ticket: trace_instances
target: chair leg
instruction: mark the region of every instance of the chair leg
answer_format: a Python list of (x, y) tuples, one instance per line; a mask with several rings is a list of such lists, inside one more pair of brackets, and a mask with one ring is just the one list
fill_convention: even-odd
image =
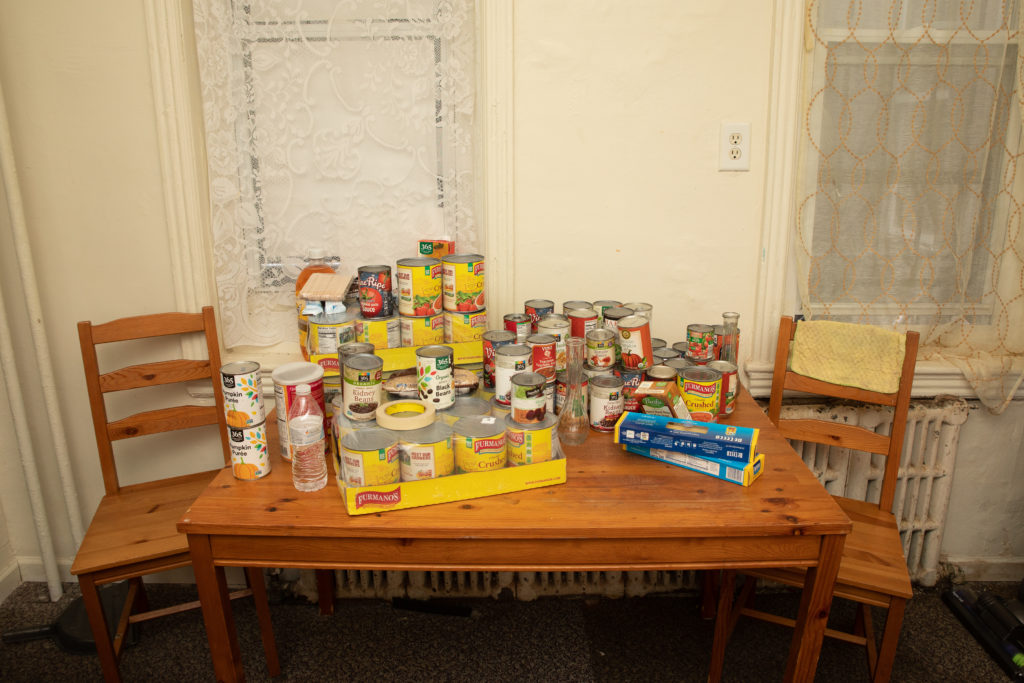
[(716, 683), (721, 680), (724, 668), (725, 650), (727, 644), (729, 625), (732, 609), (732, 603), (736, 572), (732, 570), (723, 570), (719, 586), (719, 597), (709, 669), (708, 683)]
[(253, 567), (246, 567), (245, 570), (247, 582), (251, 590), (256, 609), (264, 649), (268, 672), (271, 677), (275, 677), (281, 674), (279, 659), (273, 631), (265, 582), (262, 569)]
[(83, 600), (95, 643), (97, 654), (105, 681), (109, 683), (119, 683), (121, 679), (118, 668), (118, 660), (111, 642), (103, 608), (98, 591), (98, 586), (89, 575), (79, 575), (79, 582)]
[(906, 605), (906, 600), (901, 598), (891, 598), (877, 660), (872, 676), (873, 683), (883, 683), (889, 681), (895, 656)]

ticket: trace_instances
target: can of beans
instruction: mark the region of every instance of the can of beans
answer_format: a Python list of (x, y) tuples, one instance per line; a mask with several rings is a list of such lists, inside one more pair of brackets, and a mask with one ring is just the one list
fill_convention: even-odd
[(259, 363), (254, 361), (242, 361), (225, 364), (220, 369), (226, 422), (229, 427), (240, 429), (263, 423), (265, 419), (265, 414), (262, 396), (262, 384), (260, 372), (261, 367)]
[(510, 466), (517, 466), (549, 461), (554, 455), (554, 430), (558, 420), (552, 415), (547, 415), (544, 419), (538, 422), (529, 424), (521, 424), (510, 417), (506, 418), (505, 424), (507, 447), (507, 461)]
[(443, 313), (421, 317), (399, 316), (399, 322), (401, 343), (402, 347), (412, 347), (443, 343), (445, 339), (445, 322)]
[(714, 347), (714, 325), (693, 323), (687, 326), (687, 355), (690, 359), (695, 361), (702, 360), (706, 361), (713, 359)]
[(443, 275), (443, 306), (446, 311), (457, 312), (471, 312), (480, 311), (485, 308), (484, 287), (484, 257), (478, 254), (455, 254), (446, 256), (442, 259)]
[(468, 417), (458, 420), (453, 427), (453, 433), (456, 469), (460, 473), (491, 471), (505, 467), (507, 460), (505, 429), (505, 421), (491, 416)]
[(568, 320), (558, 319), (547, 317), (539, 321), (537, 327), (538, 334), (546, 334), (554, 337), (556, 345), (556, 363), (555, 368), (557, 372), (566, 368), (566, 340), (569, 336), (570, 328), (570, 324)]
[(620, 378), (623, 382), (622, 391), (622, 395), (625, 412), (637, 412), (639, 409), (639, 403), (635, 397), (635, 393), (640, 384), (643, 379), (643, 371), (635, 369), (627, 369), (619, 367), (616, 372), (616, 376)]
[(485, 332), (482, 336), (483, 361), (482, 366), (483, 383), (485, 388), (494, 388), (495, 384), (495, 379), (494, 375), (495, 369), (494, 354), (496, 349), (502, 346), (516, 342), (516, 334), (507, 330), (493, 330)]
[(416, 353), (417, 361), (417, 384), (419, 399), (428, 402), (437, 409), (444, 409), (450, 407), (454, 402), (454, 352), (451, 347), (443, 345), (431, 345), (417, 349)]
[(393, 314), (391, 267), (387, 265), (370, 265), (358, 267), (358, 285), (360, 310), (363, 318), (390, 318)]
[(438, 315), (442, 309), (442, 292), (443, 268), (439, 259), (415, 257), (401, 259), (396, 262), (396, 276), (398, 287), (398, 295), (397, 308), (400, 315), (421, 317)]
[(721, 393), (719, 414), (731, 414), (734, 410), (738, 387), (738, 370), (735, 364), (725, 361), (715, 361), (709, 362), (706, 367), (721, 373)]
[(589, 411), (591, 428), (598, 431), (605, 432), (612, 432), (615, 424), (623, 412), (623, 383), (621, 379), (613, 376), (602, 376), (591, 379), (590, 384)]
[(272, 373), (271, 377), (274, 384), (275, 398), (275, 409), (278, 429), (281, 457), (290, 462), (292, 458), (287, 421), (288, 412), (294, 400), (296, 387), (301, 384), (310, 384), (312, 398), (317, 401), (325, 416), (325, 434), (329, 432), (330, 426), (326, 418), (327, 412), (324, 399), (324, 368), (315, 363), (299, 361), (278, 366)]
[(606, 328), (597, 328), (586, 332), (586, 361), (588, 365), (598, 368), (611, 368), (615, 362), (616, 333)]
[(547, 414), (547, 404), (545, 393), (546, 377), (536, 372), (522, 372), (511, 376), (511, 419), (521, 424), (530, 424), (542, 421)]
[(393, 315), (389, 317), (368, 318), (364, 316), (355, 321), (356, 341), (372, 344), (375, 349), (399, 348), (401, 344), (401, 333), (399, 316)]
[(349, 432), (341, 438), (341, 470), (338, 474), (347, 486), (356, 487), (397, 483), (400, 479), (400, 454), (397, 435), (392, 431), (379, 428), (373, 428)]
[(692, 420), (699, 421), (716, 422), (719, 411), (721, 398), (722, 375), (719, 371), (706, 367), (692, 367), (684, 370), (682, 375), (681, 393)]
[(526, 301), (524, 305), (524, 313), (530, 317), (532, 326), (531, 331), (536, 332), (538, 323), (542, 316), (553, 312), (554, 308), (554, 301), (543, 299), (532, 299)]
[(342, 392), (345, 417), (357, 421), (375, 420), (376, 410), (382, 400), (383, 359), (373, 354), (356, 354), (345, 359), (342, 371)]
[(539, 333), (528, 337), (527, 344), (531, 350), (532, 366), (533, 372), (541, 374), (546, 379), (554, 379), (556, 374), (557, 348), (556, 338), (552, 335)]
[(514, 374), (521, 372), (534, 372), (532, 361), (532, 348), (525, 344), (510, 344), (498, 348), (495, 352), (495, 392), (494, 401), (504, 406), (509, 406), (511, 401), (511, 379)]
[(581, 310), (592, 309), (593, 307), (590, 302), (579, 300), (572, 300), (563, 302), (562, 309), (562, 313), (568, 317), (570, 310)]
[(621, 302), (614, 300), (600, 300), (593, 302), (592, 306), (598, 314), (599, 325), (603, 325), (604, 315), (604, 311), (609, 308), (621, 307)]
[(459, 312), (445, 311), (443, 315), (444, 321), (444, 332), (445, 342), (450, 343), (473, 341), (479, 341), (487, 327), (487, 315), (485, 309), (473, 312)]
[(659, 348), (653, 348), (653, 354), (655, 363), (663, 363), (668, 360), (675, 358), (678, 358), (682, 355), (674, 349), (666, 347), (661, 347)]
[(260, 423), (241, 427), (229, 427), (228, 431), (233, 475), (239, 480), (255, 480), (267, 475), (271, 469), (271, 464), (268, 455), (268, 445), (265, 421)]
[(630, 302), (623, 305), (628, 308), (634, 311), (634, 315), (638, 315), (646, 318), (648, 322), (652, 322), (653, 310), (653, 304), (641, 302)]
[(428, 426), (413, 430), (398, 432), (399, 446), (400, 475), (401, 481), (415, 481), (435, 478), (452, 474), (454, 470), (454, 456), (452, 428), (442, 422), (436, 422)]
[(524, 343), (526, 339), (533, 332), (532, 325), (532, 321), (529, 315), (525, 314), (511, 313), (513, 314), (507, 314), (503, 317), (504, 329), (515, 334), (515, 343)]
[(575, 337), (586, 338), (586, 333), (597, 328), (597, 312), (591, 308), (577, 308), (569, 310), (568, 315), (570, 326), (570, 335)]
[[(563, 404), (567, 397), (568, 387), (567, 371), (557, 372), (553, 411), (555, 414), (559, 414)], [(581, 384), (581, 389), (583, 400), (584, 411), (588, 411), (589, 393), (589, 379), (584, 377)]]
[(653, 353), (650, 343), (650, 323), (645, 317), (638, 316), (629, 316), (618, 321), (617, 329), (623, 367), (629, 369), (644, 370), (653, 364)]

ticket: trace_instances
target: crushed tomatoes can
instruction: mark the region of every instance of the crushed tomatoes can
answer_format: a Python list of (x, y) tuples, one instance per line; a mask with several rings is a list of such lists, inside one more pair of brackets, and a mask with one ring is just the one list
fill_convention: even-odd
[(356, 487), (397, 483), (400, 479), (400, 451), (397, 437), (393, 432), (379, 428), (372, 428), (349, 432), (340, 441), (341, 453), (339, 459), (342, 467), (339, 475), (348, 487)]
[(446, 256), (442, 259), (442, 275), (443, 307), (446, 311), (457, 312), (470, 312), (481, 311), (485, 308), (484, 287), (484, 257), (478, 254), (458, 254)]
[(695, 366), (684, 369), (680, 378), (681, 391), (683, 399), (693, 421), (716, 422), (720, 408), (722, 381), (722, 373), (717, 370), (704, 366)]
[(487, 315), (485, 309), (473, 312), (459, 312), (445, 311), (443, 315), (444, 325), (444, 334), (445, 342), (450, 343), (473, 341), (479, 341), (486, 329), (487, 323)]
[(463, 473), (489, 471), (504, 468), (507, 462), (505, 420), (490, 416), (460, 418), (453, 426), (453, 437), (456, 472)]
[(399, 323), (401, 343), (402, 347), (415, 347), (443, 343), (445, 338), (444, 314), (440, 314), (421, 317), (399, 315)]
[(505, 419), (507, 457), (507, 461), (510, 466), (516, 466), (544, 462), (551, 460), (554, 454), (554, 430), (557, 420), (553, 415), (547, 415), (544, 419), (536, 423), (528, 424), (523, 424), (513, 420), (510, 416)]
[(715, 330), (713, 325), (707, 324), (692, 323), (687, 326), (687, 349), (686, 356), (695, 362), (700, 361), (708, 361), (713, 359), (715, 346)]

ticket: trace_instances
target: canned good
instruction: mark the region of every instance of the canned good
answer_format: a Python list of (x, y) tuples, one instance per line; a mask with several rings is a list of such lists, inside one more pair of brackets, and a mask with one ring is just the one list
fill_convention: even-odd
[(652, 337), (651, 341), (652, 349), (656, 350), (660, 348), (664, 348), (668, 345), (665, 340), (660, 338), (654, 338)]
[(242, 361), (225, 364), (220, 369), (226, 424), (230, 427), (239, 429), (263, 423), (265, 418), (260, 371), (261, 367), (259, 363), (254, 361)]
[(571, 309), (568, 314), (570, 325), (570, 335), (575, 337), (586, 338), (586, 334), (597, 327), (598, 319), (597, 312), (591, 308), (579, 308), (575, 309)]
[(344, 414), (349, 420), (362, 421), (375, 419), (376, 411), (382, 400), (382, 385), (383, 361), (380, 357), (370, 354), (356, 354), (345, 359), (342, 369), (342, 390)]
[(678, 351), (683, 358), (689, 353), (689, 347), (687, 341), (677, 341), (679, 342), (674, 342), (671, 346), (672, 349)]
[(490, 402), (490, 415), (503, 420), (510, 415), (511, 411), (510, 405), (502, 404), (497, 401), (496, 398), (492, 398)]
[(685, 358), (677, 357), (665, 360), (663, 364), (673, 368), (677, 371), (677, 375), (681, 375), (682, 370), (688, 367), (694, 367), (694, 364)]
[(332, 314), (322, 314), (309, 317), (308, 322), (307, 351), (310, 355), (324, 355), (336, 353), (339, 347), (356, 340), (356, 317), (346, 312)]
[(400, 479), (398, 436), (387, 429), (374, 428), (349, 432), (341, 438), (340, 468), (338, 474), (347, 486), (356, 487), (397, 483)]
[(596, 368), (586, 364), (583, 369), (585, 377), (590, 378), (601, 376), (612, 376), (616, 374), (614, 366), (610, 366), (601, 368)]
[(454, 402), (454, 352), (451, 347), (443, 345), (431, 345), (417, 349), (416, 353), (417, 361), (417, 382), (419, 399), (429, 403), (437, 409), (449, 408)]
[(604, 311), (609, 308), (621, 307), (621, 302), (614, 300), (600, 300), (593, 302), (592, 306), (598, 314), (599, 325), (603, 325), (604, 315)]
[(453, 433), (456, 469), (458, 473), (480, 472), (504, 468), (507, 461), (505, 430), (505, 421), (491, 416), (466, 417), (457, 421), (453, 427)]
[(643, 379), (643, 372), (636, 369), (627, 369), (619, 367), (616, 371), (615, 375), (623, 381), (623, 387), (622, 391), (623, 399), (623, 410), (626, 412), (637, 412), (639, 409), (639, 403), (635, 397), (635, 393), (640, 384)]
[(715, 361), (709, 362), (706, 367), (721, 373), (720, 405), (719, 414), (731, 414), (735, 407), (735, 403), (738, 390), (738, 370), (735, 364), (725, 361)]
[[(554, 399), (554, 413), (559, 414), (566, 398), (568, 391), (568, 386), (567, 371), (557, 372)], [(589, 387), (589, 382), (588, 378), (584, 378), (581, 383), (581, 389), (583, 400), (584, 412), (588, 411)]]
[(401, 333), (399, 317), (394, 315), (389, 317), (371, 318), (362, 317), (355, 320), (356, 332), (355, 336), (357, 341), (372, 344), (377, 349), (399, 348), (401, 344)]
[(511, 313), (513, 314), (507, 314), (503, 317), (504, 329), (515, 334), (515, 343), (524, 343), (526, 339), (532, 332), (532, 321), (529, 315), (525, 314)]
[(639, 315), (645, 318), (650, 322), (652, 322), (653, 308), (652, 304), (640, 302), (631, 302), (624, 304), (624, 307), (633, 310), (635, 315)]
[(366, 342), (357, 342), (353, 341), (340, 345), (338, 348), (339, 368), (343, 366), (345, 358), (358, 354), (373, 354), (375, 350), (374, 345)]
[(510, 466), (516, 466), (544, 462), (552, 459), (555, 454), (554, 443), (554, 430), (558, 420), (552, 415), (547, 415), (543, 420), (530, 424), (521, 424), (509, 417), (505, 420), (505, 428), (507, 444), (507, 461)]
[[(292, 450), (290, 444), (287, 416), (294, 399), (296, 387), (301, 384), (310, 384), (311, 394), (326, 415), (323, 384), (324, 370), (319, 364), (301, 361), (281, 365), (273, 371), (271, 377), (274, 384), (275, 398), (275, 409), (278, 429), (281, 458), (292, 461)], [(331, 427), (325, 417), (325, 435)]]
[(677, 350), (666, 347), (662, 347), (658, 348), (653, 348), (653, 356), (656, 363), (661, 363), (674, 358), (678, 358), (682, 355)]
[(709, 357), (705, 358), (694, 358), (688, 354), (685, 356), (685, 360), (689, 361), (692, 365), (697, 366), (704, 366), (708, 364), (713, 359)]
[(452, 343), (480, 340), (487, 327), (487, 321), (486, 310), (481, 310), (474, 312), (459, 312), (445, 311), (443, 315), (445, 342)]
[(532, 366), (533, 372), (539, 373), (547, 379), (554, 379), (556, 374), (557, 354), (557, 345), (556, 338), (549, 334), (534, 334), (527, 338), (527, 344), (531, 350)]
[(570, 318), (566, 315), (561, 313), (552, 312), (550, 313), (543, 314), (538, 322), (538, 326), (543, 322), (547, 320), (553, 320), (560, 321), (568, 323)]
[(228, 433), (232, 464), (232, 472), (235, 478), (242, 480), (255, 480), (267, 475), (271, 469), (271, 464), (268, 455), (268, 445), (265, 421), (256, 424), (239, 427), (228, 427)]
[(606, 328), (597, 328), (586, 332), (586, 361), (588, 365), (598, 368), (611, 368), (615, 362), (616, 333)]
[(653, 365), (653, 353), (650, 343), (650, 322), (645, 318), (638, 315), (619, 319), (617, 326), (622, 365), (628, 369), (643, 370)]
[(721, 398), (722, 375), (719, 371), (706, 367), (692, 367), (684, 370), (681, 376), (681, 393), (692, 420), (699, 421), (715, 422), (719, 411)]
[(422, 428), (399, 433), (399, 456), (401, 481), (416, 481), (450, 475), (455, 470), (452, 428), (440, 421), (433, 424)]
[(453, 240), (441, 239), (425, 239), (418, 242), (418, 253), (426, 256), (441, 257), (455, 253), (455, 243)]
[(483, 333), (482, 338), (483, 361), (482, 366), (483, 383), (485, 388), (494, 388), (494, 355), (495, 349), (508, 344), (516, 342), (516, 334), (507, 330), (493, 330)]
[(524, 313), (529, 316), (531, 320), (531, 331), (535, 333), (537, 330), (537, 324), (543, 315), (552, 313), (554, 309), (554, 302), (546, 299), (532, 299), (526, 301), (524, 305)]
[(412, 317), (400, 315), (399, 322), (401, 345), (405, 347), (421, 346), (435, 344), (442, 344), (445, 340), (445, 322), (443, 313), (422, 317)]
[(669, 381), (676, 382), (678, 375), (676, 369), (666, 365), (654, 365), (646, 370), (644, 374), (646, 379), (650, 381)]
[(545, 382), (543, 391), (544, 397), (545, 409), (547, 414), (552, 415), (555, 413), (555, 396), (557, 385), (557, 381), (553, 379)]
[(562, 311), (568, 317), (570, 310), (581, 310), (592, 309), (593, 307), (590, 302), (578, 300), (563, 301)]
[(542, 421), (547, 414), (547, 403), (545, 393), (546, 377), (536, 372), (523, 372), (512, 375), (511, 382), (512, 386), (511, 395), (511, 419), (521, 424), (530, 424)]
[(714, 325), (693, 323), (687, 326), (687, 356), (693, 360), (709, 360), (713, 359), (714, 346)]
[(714, 334), (714, 343), (711, 357), (716, 360), (721, 359), (721, 353), (725, 340), (724, 324), (713, 324)]
[(390, 318), (393, 314), (391, 266), (387, 265), (370, 265), (357, 267), (360, 312), (364, 318)]
[(491, 414), (491, 403), (483, 399), (470, 396), (456, 396), (456, 397), (451, 407), (437, 412), (438, 417), (447, 425), (451, 426), (459, 419), (463, 417), (480, 416)]
[(593, 378), (590, 382), (589, 413), (591, 428), (598, 431), (607, 432), (613, 431), (615, 424), (623, 412), (623, 381), (619, 378), (612, 376), (601, 376)]
[(329, 423), (333, 415), (334, 403), (335, 398), (342, 396), (342, 379), (341, 375), (324, 375), (323, 382), (323, 392), (326, 412), (325, 417)]
[(615, 359), (616, 363), (621, 362), (621, 354), (620, 341), (618, 338), (618, 321), (633, 314), (633, 310), (623, 307), (612, 307), (605, 310), (603, 315), (602, 324), (605, 328), (612, 330), (616, 334), (615, 345)]
[(510, 406), (511, 397), (511, 379), (514, 374), (526, 371), (534, 371), (532, 360), (532, 351), (529, 345), (523, 344), (510, 344), (498, 348), (495, 352), (495, 391), (494, 400), (501, 405)]
[(396, 262), (396, 276), (398, 287), (398, 311), (399, 315), (420, 317), (435, 316), (442, 311), (442, 293), (443, 267), (439, 259), (415, 257), (401, 259)]
[(456, 254), (445, 256), (442, 260), (442, 275), (443, 309), (451, 312), (470, 312), (481, 311), (485, 308), (484, 287), (484, 257), (478, 254)]
[(555, 368), (557, 372), (566, 368), (566, 340), (569, 336), (570, 330), (570, 324), (568, 320), (564, 320), (547, 317), (540, 320), (537, 325), (537, 330), (538, 334), (545, 334), (554, 336), (556, 347)]

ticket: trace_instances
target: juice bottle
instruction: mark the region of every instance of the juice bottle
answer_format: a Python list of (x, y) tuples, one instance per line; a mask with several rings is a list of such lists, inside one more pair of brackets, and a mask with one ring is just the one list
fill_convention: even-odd
[(335, 272), (331, 266), (327, 264), (324, 250), (319, 247), (310, 247), (307, 252), (306, 264), (297, 277), (295, 289), (295, 298), (299, 337), (299, 344), (304, 360), (309, 360), (308, 342), (309, 322), (308, 317), (302, 313), (304, 306), (304, 301), (300, 296), (300, 292), (313, 273), (326, 273), (331, 274)]

